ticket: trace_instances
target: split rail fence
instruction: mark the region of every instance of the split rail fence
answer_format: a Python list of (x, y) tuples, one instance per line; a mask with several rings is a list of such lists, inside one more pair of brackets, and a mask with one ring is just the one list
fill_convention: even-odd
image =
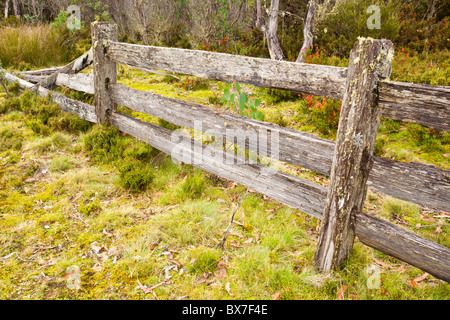
[[(203, 131), (212, 131), (225, 138), (228, 130), (244, 134), (236, 140), (244, 148), (249, 148), (248, 130), (277, 134), (278, 161), (306, 168), (330, 177), (329, 188), (279, 171), (272, 174), (261, 174), (267, 166), (244, 161), (232, 164), (217, 160), (200, 141), (189, 138), (188, 144), (181, 144), (181, 160), (199, 158), (203, 160), (193, 165), (203, 170), (249, 187), (271, 198), (322, 220), (319, 240), (314, 260), (318, 268), (325, 273), (334, 269), (350, 254), (356, 235), (362, 243), (417, 267), (440, 279), (450, 282), (450, 249), (376, 217), (363, 213), (363, 207), (368, 187), (375, 191), (429, 208), (450, 212), (450, 172), (428, 164), (399, 162), (373, 156), (373, 149), (381, 117), (416, 123), (435, 129), (448, 131), (450, 127), (450, 87), (424, 85), (389, 81), (393, 56), (393, 47), (391, 41), (359, 38), (351, 53), (348, 68), (297, 63), (202, 51), (118, 43), (116, 24), (100, 22), (92, 25), (93, 46), (87, 53), (65, 67), (21, 73), (26, 81), (6, 72), (6, 80), (18, 81), (21, 87), (35, 90), (41, 96), (51, 95), (53, 99), (62, 109), (93, 123), (107, 123), (131, 135), (176, 158), (174, 151), (180, 144), (173, 140), (173, 132), (154, 124), (141, 121), (117, 112), (117, 104), (165, 120), (179, 126), (195, 129), (195, 121), (201, 121)], [(160, 70), (228, 82), (280, 89), (341, 100), (342, 106), (336, 142), (320, 138), (313, 135), (198, 104), (133, 89), (117, 83), (117, 63), (147, 71)], [(66, 97), (51, 90), (56, 84), (95, 95), (95, 107)], [(93, 74), (77, 73), (93, 62)], [(266, 149), (258, 144), (259, 152), (269, 157), (270, 142)], [(218, 150), (234, 160), (239, 156)]]

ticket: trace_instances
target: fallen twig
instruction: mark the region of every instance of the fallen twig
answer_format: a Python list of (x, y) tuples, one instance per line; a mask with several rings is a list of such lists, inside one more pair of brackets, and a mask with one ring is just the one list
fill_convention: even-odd
[(228, 227), (227, 228), (222, 239), (216, 247), (218, 249), (223, 249), (228, 236), (231, 230), (234, 220), (235, 215), (238, 210), (242, 204), (249, 192), (249, 190), (253, 185), (254, 181), (259, 177), (261, 173), (259, 173), (253, 180), (249, 187), (246, 190), (245, 194), (243, 195), (235, 209), (233, 210)]
[(4, 257), (0, 257), (0, 259), (6, 260), (7, 259), (13, 256), (14, 255), (16, 255), (18, 259), (24, 262), (37, 262), (33, 260), (30, 260), (24, 259), (19, 256), (17, 252), (14, 252)]

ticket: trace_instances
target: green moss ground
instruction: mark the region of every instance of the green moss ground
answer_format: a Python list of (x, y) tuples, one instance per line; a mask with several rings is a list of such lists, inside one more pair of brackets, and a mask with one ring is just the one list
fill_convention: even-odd
[[(281, 299), (337, 299), (339, 288), (345, 288), (344, 299), (420, 299), (445, 300), (450, 298), (450, 285), (430, 276), (420, 278), (425, 272), (356, 242), (353, 253), (340, 269), (331, 275), (318, 274), (314, 268), (313, 257), (318, 237), (318, 220), (251, 191), (236, 214), (236, 222), (223, 250), (215, 249), (228, 224), (230, 214), (246, 190), (243, 186), (224, 180), (186, 165), (175, 164), (169, 157), (113, 130), (88, 125), (69, 117), (62, 121), (62, 113), (53, 114), (52, 104), (25, 94), (21, 96), (15, 106), (5, 108), (0, 116), (1, 143), (0, 148), (0, 299), (155, 299), (271, 299), (279, 294)], [(379, 136), (384, 142), (378, 146), (377, 155), (408, 161), (430, 162), (448, 170), (448, 142), (446, 136), (396, 122), (383, 121)], [(378, 194), (369, 192), (364, 210), (415, 232), (421, 236), (450, 247), (448, 221), (443, 212), (436, 212)], [(119, 73), (121, 82), (136, 88), (221, 108), (218, 84), (213, 82), (186, 89), (186, 76), (174, 82), (163, 76), (150, 74), (123, 67)], [(302, 98), (278, 101), (266, 91), (243, 85), (244, 90), (262, 99), (262, 108), (267, 120), (297, 129), (306, 128), (319, 135), (332, 138), (333, 133), (323, 134), (301, 112), (306, 104)], [(327, 177), (320, 177), (305, 169), (282, 165), (281, 170), (327, 185)], [(122, 157), (135, 162), (148, 172), (148, 180), (138, 180), (132, 170), (121, 162)], [(68, 267), (79, 266), (81, 286), (79, 290), (68, 288), (74, 276)], [(368, 285), (373, 278), (370, 266), (376, 266), (381, 273), (380, 287), (371, 289)], [(158, 123), (157, 119), (120, 108), (146, 121)], [(12, 101), (1, 93), (0, 104)], [(430, 134), (438, 142), (430, 144), (426, 134)], [(152, 292), (144, 289), (160, 284)]]

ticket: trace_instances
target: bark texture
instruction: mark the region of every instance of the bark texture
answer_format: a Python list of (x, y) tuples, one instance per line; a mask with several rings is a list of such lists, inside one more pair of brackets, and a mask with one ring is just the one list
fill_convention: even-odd
[(107, 55), (108, 47), (108, 41), (117, 41), (117, 26), (115, 23), (107, 22), (94, 22), (92, 25), (92, 32), (94, 72), (94, 78), (95, 100), (96, 112), (99, 123), (106, 123), (110, 124), (111, 119), (111, 115), (115, 112), (117, 108), (116, 104), (112, 100), (110, 94), (110, 86), (117, 82), (117, 70), (116, 63), (111, 60)]
[(367, 190), (367, 183), (373, 160), (373, 150), (381, 117), (381, 113), (377, 100), (377, 94), (378, 82), (382, 79), (390, 76), (391, 66), (393, 55), (393, 46), (390, 41), (359, 38), (351, 52), (346, 89), (343, 101), (331, 173), (326, 207), (324, 212), (319, 241), (315, 256), (316, 266), (323, 272), (328, 272), (338, 267), (352, 250), (355, 233), (354, 227), (356, 214), (362, 211)]

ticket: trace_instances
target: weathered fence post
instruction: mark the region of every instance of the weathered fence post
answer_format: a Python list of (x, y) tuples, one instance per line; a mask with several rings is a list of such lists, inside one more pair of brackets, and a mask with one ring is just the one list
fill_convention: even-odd
[(110, 60), (106, 55), (108, 47), (107, 41), (117, 41), (117, 24), (110, 22), (93, 22), (92, 27), (93, 60), (94, 77), (95, 99), (95, 104), (97, 119), (97, 123), (106, 123), (110, 124), (111, 116), (116, 110), (116, 104), (112, 101), (109, 88), (111, 84), (116, 83), (117, 79), (117, 72), (116, 63)]
[(377, 94), (379, 81), (390, 76), (393, 53), (393, 47), (391, 42), (387, 40), (376, 40), (368, 38), (359, 38), (355, 44), (350, 56), (346, 88), (343, 100), (330, 179), (330, 183), (320, 232), (320, 236), (315, 255), (315, 262), (320, 271), (327, 272), (337, 268), (343, 260), (347, 258), (352, 249), (355, 235), (355, 218), (357, 213), (362, 211), (367, 191), (367, 182), (373, 159), (373, 149), (381, 117)]

